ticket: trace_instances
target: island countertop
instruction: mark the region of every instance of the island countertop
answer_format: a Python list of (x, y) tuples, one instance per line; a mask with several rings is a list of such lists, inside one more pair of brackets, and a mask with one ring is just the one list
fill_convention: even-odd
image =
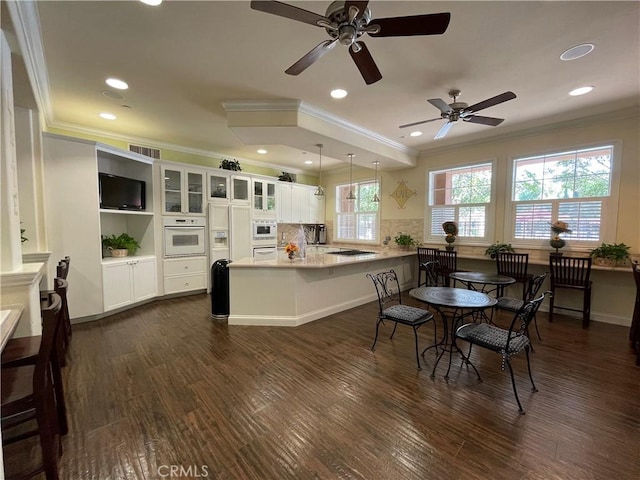
[(379, 249), (363, 247), (358, 249), (371, 253), (366, 253), (354, 255), (339, 255), (323, 252), (318, 252), (308, 251), (305, 258), (297, 258), (290, 260), (280, 251), (276, 260), (259, 260), (248, 257), (240, 259), (229, 264), (229, 268), (272, 268), (295, 269), (320, 269), (382, 260), (416, 255), (416, 250)]

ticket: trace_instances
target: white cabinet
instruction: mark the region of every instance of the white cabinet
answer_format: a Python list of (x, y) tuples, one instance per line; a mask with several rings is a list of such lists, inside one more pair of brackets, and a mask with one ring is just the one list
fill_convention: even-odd
[(147, 257), (129, 257), (117, 260), (113, 259), (105, 260), (102, 265), (104, 310), (107, 311), (157, 296), (156, 257), (149, 256)]
[(162, 174), (163, 194), (163, 212), (167, 214), (180, 214), (203, 215), (205, 202), (205, 172), (174, 167), (163, 166), (161, 170)]
[(230, 176), (225, 170), (223, 170), (208, 173), (209, 183), (209, 201), (212, 202), (227, 203), (230, 199)]
[(165, 259), (163, 263), (164, 271), (164, 293), (168, 294), (184, 292), (203, 289), (207, 289), (207, 256), (200, 257), (170, 258)]
[(250, 191), (251, 181), (250, 177), (239, 175), (233, 174), (230, 179), (231, 189), (231, 202), (238, 204), (250, 204)]
[(307, 224), (324, 222), (324, 198), (315, 196), (316, 187), (286, 183), (279, 183), (277, 187), (278, 222), (283, 223), (302, 223)]
[(253, 217), (271, 217), (276, 216), (276, 186), (275, 182), (261, 179), (253, 178)]

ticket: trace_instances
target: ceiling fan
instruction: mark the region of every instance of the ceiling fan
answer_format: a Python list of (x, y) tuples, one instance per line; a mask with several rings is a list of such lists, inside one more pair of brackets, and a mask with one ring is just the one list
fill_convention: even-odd
[(288, 75), (298, 75), (333, 48), (338, 42), (349, 47), (349, 52), (366, 83), (371, 84), (380, 80), (382, 76), (366, 45), (359, 39), (366, 33), (373, 37), (388, 37), (444, 34), (450, 21), (450, 13), (426, 14), (413, 16), (372, 19), (368, 1), (335, 1), (330, 4), (324, 16), (278, 1), (251, 1), (251, 9), (268, 13), (324, 28), (332, 39), (320, 43), (285, 71)]
[(398, 128), (405, 128), (443, 119), (447, 119), (447, 123), (442, 126), (434, 138), (436, 139), (443, 138), (458, 119), (468, 122), (492, 126), (497, 126), (502, 123), (504, 119), (475, 115), (476, 112), (484, 109), (517, 98), (513, 92), (509, 91), (470, 106), (466, 103), (462, 102), (457, 102), (457, 97), (461, 94), (460, 90), (454, 89), (448, 92), (453, 99), (453, 103), (447, 104), (443, 99), (430, 99), (427, 101), (441, 111), (441, 116), (436, 118), (402, 125)]

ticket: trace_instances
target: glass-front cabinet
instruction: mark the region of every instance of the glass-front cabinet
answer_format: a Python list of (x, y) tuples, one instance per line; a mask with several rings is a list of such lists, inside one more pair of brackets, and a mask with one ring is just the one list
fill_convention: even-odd
[(254, 214), (273, 215), (275, 216), (276, 212), (276, 184), (272, 181), (257, 179), (253, 179), (253, 208)]
[(251, 181), (249, 177), (242, 176), (236, 175), (232, 175), (231, 180), (232, 195), (231, 198), (232, 202), (239, 203), (248, 204), (250, 199), (250, 183)]
[(205, 176), (203, 172), (167, 167), (162, 167), (163, 185), (163, 212), (167, 214), (185, 214), (204, 215), (205, 193)]
[(229, 182), (229, 176), (222, 173), (215, 172), (217, 173), (209, 173), (209, 199), (212, 201), (220, 201), (225, 202), (230, 199)]

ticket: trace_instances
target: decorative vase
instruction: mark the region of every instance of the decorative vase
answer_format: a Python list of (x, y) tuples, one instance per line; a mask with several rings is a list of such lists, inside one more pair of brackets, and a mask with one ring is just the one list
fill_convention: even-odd
[(288, 257), (290, 261), (294, 261), (295, 257), (295, 252), (289, 252), (288, 255)]
[(549, 243), (552, 247), (556, 249), (555, 255), (559, 256), (563, 254), (559, 252), (559, 249), (565, 247), (566, 243), (563, 239), (559, 238), (552, 238)]
[(116, 249), (109, 247), (108, 249), (112, 257), (114, 257), (119, 258), (128, 256), (130, 250), (126, 249)]

